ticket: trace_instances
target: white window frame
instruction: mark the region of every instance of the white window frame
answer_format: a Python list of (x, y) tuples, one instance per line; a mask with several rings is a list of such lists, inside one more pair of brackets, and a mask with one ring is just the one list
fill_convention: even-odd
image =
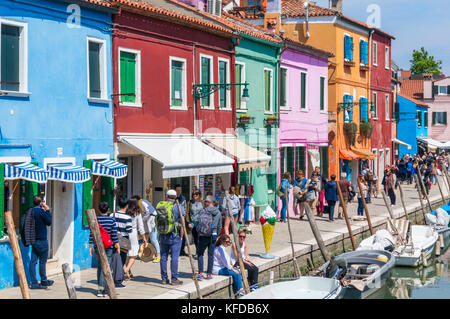
[[(299, 107), (300, 111), (305, 112), (309, 112), (308, 101), (308, 90), (309, 84), (308, 75), (308, 71), (301, 70), (300, 73), (300, 88), (299, 92), (300, 94)], [(306, 75), (305, 80), (306, 78), (305, 93), (305, 108), (302, 108), (301, 103), (302, 96), (301, 95), (301, 82), (302, 74), (304, 74)]]
[(379, 161), (378, 154), (378, 150), (377, 148), (373, 148), (371, 153), (375, 155), (375, 159), (371, 161), (372, 163), (372, 168), (371, 168), (374, 174), (374, 175), (378, 177), (378, 167)]
[(372, 65), (377, 66), (378, 66), (377, 52), (378, 50), (378, 43), (374, 41), (373, 40), (372, 49)]
[(375, 102), (376, 102), (374, 106), (375, 110), (373, 119), (376, 120), (378, 120), (378, 97), (376, 92), (372, 92), (372, 102), (374, 102), (373, 96), (374, 97), (375, 95)]
[[(5, 19), (0, 17), (0, 36), (1, 34), (1, 29), (2, 25), (7, 25), (21, 28), (20, 42), (19, 63), (19, 91), (0, 90), (1, 93), (6, 93), (5, 95), (9, 96), (18, 97), (26, 97), (32, 94), (28, 90), (28, 23), (20, 21), (15, 20)], [(0, 56), (1, 54), (1, 35), (0, 37)], [(1, 55), (0, 58), (1, 61)]]
[[(365, 66), (366, 66), (361, 59), (361, 45), (359, 45), (360, 55), (359, 53), (360, 65)], [(360, 37), (360, 42), (361, 44), (361, 40), (368, 43), (369, 45), (369, 41), (367, 39), (363, 38)], [(369, 61), (369, 52), (368, 53), (368, 63)], [(369, 51), (369, 47), (368, 50)]]
[[(187, 74), (186, 70), (187, 66), (187, 61), (186, 59), (173, 56), (169, 56), (169, 101), (170, 109), (173, 110), (187, 110)], [(172, 95), (171, 97), (172, 89), (172, 61), (182, 62), (183, 63), (182, 74), (182, 105), (180, 106), (176, 106), (172, 105)]]
[(391, 164), (390, 148), (386, 148), (385, 151), (385, 166), (388, 165), (390, 166)]
[[(353, 39), (353, 36), (347, 33), (344, 33), (344, 61), (350, 61), (350, 60), (345, 58), (345, 36), (347, 36)], [(354, 50), (351, 50), (353, 51), (353, 58), (355, 58), (354, 54)], [(354, 49), (354, 42), (353, 44), (353, 49)]]
[[(447, 85), (438, 85), (438, 95), (445, 96), (447, 95), (447, 89)], [(445, 91), (446, 93), (441, 93), (441, 87), (444, 87), (445, 89)]]
[[(108, 103), (111, 101), (108, 99), (107, 90), (108, 85), (107, 80), (107, 60), (106, 47), (107, 43), (105, 39), (96, 38), (92, 37), (87, 37), (87, 94), (89, 102), (100, 103)], [(89, 43), (91, 42), (96, 43), (101, 45), (100, 48), (100, 55), (99, 59), (100, 63), (100, 80), (101, 98), (94, 98), (90, 96), (90, 81), (89, 48)]]
[[(119, 81), (118, 86), (119, 94), (121, 94), (120, 61), (120, 53), (122, 52), (126, 52), (131, 53), (136, 55), (136, 62), (135, 83), (136, 87), (135, 88), (136, 100), (134, 103), (124, 102), (119, 102), (120, 106), (138, 107), (142, 107), (141, 92), (141, 51), (139, 50), (132, 49), (121, 47), (119, 47), (118, 50), (119, 55), (118, 56), (118, 69)], [(120, 101), (120, 97), (119, 100)]]
[(264, 67), (266, 68), (263, 69), (263, 87), (264, 89), (265, 81), (265, 71), (269, 71), (270, 73), (270, 101), (269, 99), (270, 105), (270, 110), (268, 111), (265, 110), (265, 91), (264, 94), (264, 103), (263, 107), (264, 111), (264, 114), (273, 114), (273, 100), (274, 96), (273, 83), (273, 69)]
[[(226, 62), (227, 66), (226, 77), (226, 83), (231, 83), (230, 78), (231, 74), (230, 73), (230, 60), (226, 58), (218, 57), (217, 67), (218, 73), (218, 82), (216, 83), (220, 83), (220, 62)], [(225, 88), (226, 98), (226, 106), (224, 107), (220, 107), (220, 95), (218, 92), (219, 102), (219, 110), (232, 111), (231, 104), (231, 91)]]
[[(327, 83), (327, 79), (328, 77), (324, 75), (321, 75), (319, 81), (319, 109), (321, 113), (328, 114), (328, 105), (327, 100), (328, 102), (327, 90), (328, 86)], [(323, 78), (324, 78), (324, 110), (320, 110), (320, 79)]]
[[(210, 60), (210, 84), (214, 84), (214, 71), (213, 56), (200, 53), (199, 57), (200, 79), (200, 84), (205, 84), (201, 82), (202, 80), (202, 67), (201, 62), (202, 58), (206, 58)], [(201, 103), (201, 97), (199, 100), (200, 105), (201, 109), (207, 109), (214, 110), (215, 106), (215, 93), (211, 93), (213, 94), (210, 94), (210, 105), (208, 106), (202, 106)]]
[[(236, 65), (240, 65), (242, 66), (241, 83), (245, 83), (246, 82), (245, 77), (246, 66), (244, 62), (236, 61), (235, 63)], [(243, 113), (247, 111), (247, 102), (241, 100), (241, 108), (239, 109), (236, 108), (236, 112), (243, 112)], [(236, 93), (237, 95), (239, 93), (242, 98), (244, 87), (245, 86), (241, 86), (240, 89), (240, 93), (239, 91), (238, 93), (236, 89)]]
[(385, 94), (385, 119), (386, 121), (390, 121), (390, 99), (389, 94)]
[(388, 46), (385, 46), (385, 69), (389, 69), (388, 70), (390, 69), (389, 60), (390, 62), (389, 55), (389, 51), (390, 51)]
[[(285, 66), (280, 66), (280, 85), (281, 83), (281, 69), (285, 69), (286, 71), (286, 88), (285, 86), (286, 91), (285, 96), (286, 94), (286, 104), (285, 106), (281, 106), (281, 100), (280, 103), (280, 110), (290, 110), (289, 103), (289, 68)], [(280, 96), (281, 94), (281, 84), (280, 86)]]

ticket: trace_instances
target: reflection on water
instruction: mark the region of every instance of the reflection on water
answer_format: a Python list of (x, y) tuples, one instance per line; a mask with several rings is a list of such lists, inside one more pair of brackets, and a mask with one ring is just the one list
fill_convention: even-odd
[(428, 267), (406, 268), (408, 267), (395, 267), (392, 271), (385, 285), (370, 297), (370, 299), (450, 299), (450, 271), (449, 267), (450, 261), (450, 249), (448, 249), (450, 240), (446, 234), (445, 243), (445, 249), (440, 252), (444, 255), (429, 261)]

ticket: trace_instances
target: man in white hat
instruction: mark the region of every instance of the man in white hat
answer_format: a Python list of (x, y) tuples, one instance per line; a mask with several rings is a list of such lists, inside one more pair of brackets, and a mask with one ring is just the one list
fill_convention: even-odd
[[(180, 253), (183, 235), (178, 207), (175, 203), (177, 196), (176, 190), (169, 190), (166, 194), (166, 201), (159, 202), (156, 208), (157, 214), (157, 221), (160, 221), (159, 216), (161, 208), (165, 208), (167, 211), (172, 210), (173, 215), (176, 225), (169, 233), (161, 233), (161, 224), (157, 225), (160, 238), (160, 250), (161, 256), (160, 267), (162, 282), (162, 284), (182, 285), (182, 281), (178, 279), (178, 260)], [(167, 264), (169, 253), (171, 257), (171, 281), (168, 280)], [(182, 206), (180, 206), (181, 213), (185, 216), (185, 213)]]

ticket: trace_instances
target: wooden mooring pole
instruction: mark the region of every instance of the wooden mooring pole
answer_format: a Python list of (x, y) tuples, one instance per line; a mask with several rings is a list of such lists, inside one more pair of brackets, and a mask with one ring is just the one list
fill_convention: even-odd
[(364, 193), (363, 193), (361, 184), (359, 178), (357, 180), (358, 188), (359, 188), (362, 200), (365, 211), (368, 224), (371, 235), (375, 234), (374, 233), (372, 226), (372, 225), (369, 212), (365, 199)]
[(423, 181), (422, 176), (420, 172), (420, 168), (416, 170), (419, 178), (420, 185), (422, 186), (423, 194), (425, 197), (427, 201), (430, 211), (430, 212), (432, 211), (432, 207), (428, 196), (427, 193), (427, 189), (426, 191), (425, 185)]
[(403, 190), (401, 184), (399, 183), (398, 185), (400, 193), (400, 197), (402, 204), (405, 216), (404, 214), (404, 216), (407, 221), (408, 219), (408, 215), (406, 205), (405, 203)]
[[(11, 212), (7, 211), (4, 215), (5, 215), (5, 223), (7, 227), (7, 231), (13, 254), (15, 266), (19, 281), (20, 287), (21, 292), (23, 299), (31, 299), (30, 293), (23, 264), (21, 252), (18, 240), (15, 229), (14, 223)], [(0, 226), (3, 227), (3, 225)]]
[(97, 250), (98, 258), (98, 263), (99, 263), (105, 280), (106, 286), (107, 291), (111, 299), (117, 299), (117, 295), (109, 263), (106, 254), (104, 246), (101, 237), (97, 217), (94, 209), (86, 209), (86, 215), (95, 246)]
[(307, 215), (312, 231), (317, 242), (322, 255), (325, 261), (325, 262), (329, 260), (330, 256), (327, 248), (325, 244), (318, 228), (313, 214), (311, 209), (309, 205), (305, 205), (305, 211)]
[(176, 199), (176, 203), (179, 214), (180, 217), (183, 234), (186, 244), (188, 251), (188, 255), (190, 263), (193, 276), (194, 283), (196, 288), (198, 298), (202, 300), (202, 297), (199, 285), (197, 276), (197, 272), (195, 270), (193, 259), (191, 252), (189, 241), (185, 225), (185, 220), (183, 214), (182, 215), (181, 210), (178, 199), (177, 201)]
[(350, 222), (348, 217), (346, 204), (344, 201), (344, 200), (340, 187), (338, 180), (336, 183), (337, 187), (340, 205), (342, 205), (344, 216), (351, 241), (353, 249), (354, 250), (356, 250), (357, 246), (356, 245), (351, 227)]
[(440, 170), (443, 172), (443, 176), (445, 176), (445, 179), (447, 183), (446, 183), (448, 187), (449, 192), (448, 195), (450, 198), (450, 182), (447, 167), (446, 169), (445, 165), (442, 165), (443, 170)]
[(72, 278), (72, 274), (70, 269), (70, 265), (68, 263), (64, 263), (62, 266), (62, 269), (65, 282), (69, 298), (70, 299), (77, 299), (77, 296), (74, 284)]
[(436, 175), (436, 179), (437, 183), (441, 196), (443, 203), (444, 206), (445, 204), (445, 200), (446, 202), (444, 195), (440, 184), (439, 177), (440, 176)]
[[(294, 246), (292, 233), (290, 223), (289, 211), (287, 209), (287, 216), (288, 228), (290, 239), (291, 248), (292, 252), (292, 259), (295, 275), (296, 277), (300, 277), (300, 271), (296, 260)], [(296, 201), (295, 197), (293, 200)]]
[(381, 190), (381, 193), (384, 200), (386, 206), (388, 210), (389, 214), (391, 218), (391, 219), (395, 220), (395, 218), (391, 207), (388, 201), (386, 194), (384, 190)]
[(425, 207), (423, 203), (421, 188), (421, 187), (417, 179), (418, 179), (418, 175), (416, 178), (414, 178), (416, 185), (416, 187), (418, 192), (419, 200), (421, 205), (423, 216), (424, 220), (425, 218), (426, 212)]

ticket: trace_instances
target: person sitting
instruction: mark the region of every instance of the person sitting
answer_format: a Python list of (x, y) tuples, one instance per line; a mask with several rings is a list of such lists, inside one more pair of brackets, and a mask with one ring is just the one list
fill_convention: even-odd
[[(258, 267), (254, 265), (250, 259), (245, 241), (247, 235), (245, 229), (239, 229), (239, 244), (243, 261), (244, 267), (247, 271), (248, 275), (248, 280), (250, 287), (251, 291), (258, 289), (257, 282), (258, 284), (258, 277), (259, 271)], [(239, 263), (237, 255), (236, 245), (233, 243), (232, 251), (231, 256), (232, 263), (235, 267), (239, 267)]]

